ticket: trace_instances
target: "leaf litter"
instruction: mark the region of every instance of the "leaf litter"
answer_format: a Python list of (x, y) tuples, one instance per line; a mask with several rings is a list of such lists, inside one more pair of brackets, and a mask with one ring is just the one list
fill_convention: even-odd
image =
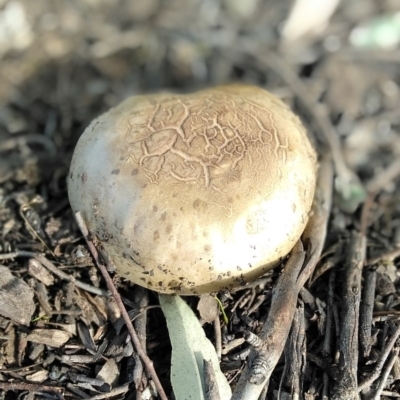
[[(115, 4), (85, 0), (59, 3), (48, 1), (33, 4), (25, 0), (0, 2), (0, 20), (5, 22), (10, 40), (0, 42), (0, 270), (0, 397), (6, 399), (85, 398), (155, 398), (156, 389), (139, 358), (122, 320), (120, 309), (110, 295), (69, 209), (65, 183), (72, 152), (79, 135), (92, 119), (131, 94), (168, 89), (188, 91), (198, 87), (238, 80), (266, 87), (281, 97), (301, 116), (324, 150), (317, 128), (328, 121), (340, 140), (343, 161), (357, 174), (367, 192), (367, 199), (350, 214), (334, 197), (324, 250), (311, 284), (301, 291), (289, 340), (262, 396), (268, 399), (298, 395), (308, 399), (339, 395), (343, 370), (340, 357), (351, 355), (348, 365), (358, 369), (349, 372), (358, 377), (352, 392), (360, 390), (367, 399), (400, 393), (400, 365), (397, 339), (399, 334), (400, 192), (398, 162), (400, 147), (398, 48), (366, 50), (351, 46), (355, 28), (382, 15), (397, 15), (396, 2), (365, 1), (361, 10), (354, 1), (342, 2), (324, 30), (281, 47), (280, 27), (289, 14), (291, 2), (254, 2), (245, 10), (229, 1), (204, 2), (174, 0), (174, 8), (159, 0)], [(251, 349), (244, 339), (245, 332), (260, 333), (271, 306), (274, 288), (281, 272), (279, 268), (246, 287), (217, 295), (230, 321), (225, 325), (219, 308), (217, 321), (211, 303), (206, 317), (202, 299), (199, 310), (206, 336), (215, 344), (221, 342), (221, 368), (233, 390), (237, 385)], [(171, 344), (155, 293), (137, 290), (115, 274), (111, 276), (133, 321), (140, 340), (169, 398), (173, 395), (170, 378)], [(353, 351), (340, 335), (346, 319), (355, 322), (342, 299), (346, 284), (344, 265), (360, 278), (360, 352)], [(354, 230), (366, 236), (366, 254), (362, 271), (343, 263), (342, 248), (354, 256)], [(269, 54), (279, 54), (289, 68), (290, 75), (276, 67)], [(195, 313), (199, 299), (189, 298), (185, 300)], [(303, 83), (297, 87), (293, 76)]]

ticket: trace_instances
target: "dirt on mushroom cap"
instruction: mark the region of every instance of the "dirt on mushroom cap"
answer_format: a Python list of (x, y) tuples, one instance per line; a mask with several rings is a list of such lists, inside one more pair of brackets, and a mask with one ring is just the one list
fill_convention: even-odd
[(69, 183), (69, 195), (73, 211), (81, 211), (91, 231), (96, 234), (121, 273), (134, 282), (158, 291), (185, 294), (209, 292), (231, 287), (252, 279), (273, 266), (288, 253), (303, 231), (311, 205), (315, 187), (316, 155), (298, 118), (278, 99), (262, 89), (243, 85), (207, 89), (193, 94), (181, 95), (169, 93), (131, 97), (96, 120), (87, 128), (77, 145), (72, 162)]

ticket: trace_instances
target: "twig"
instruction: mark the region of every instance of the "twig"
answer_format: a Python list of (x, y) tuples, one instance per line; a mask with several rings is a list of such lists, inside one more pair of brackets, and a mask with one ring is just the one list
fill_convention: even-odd
[(264, 286), (271, 281), (272, 272), (270, 271), (269, 271), (262, 277), (249, 282), (242, 286), (239, 286), (229, 291), (233, 294), (243, 290), (246, 290), (261, 286)]
[[(45, 362), (43, 361), (41, 362), (25, 366), (19, 367), (15, 367), (6, 369), (4, 368), (0, 369), (0, 373), (16, 372), (28, 370), (34, 368), (43, 364)], [(8, 340), (8, 338), (2, 337), (0, 337), (0, 339), (4, 339)]]
[(213, 366), (211, 362), (206, 360), (203, 360), (204, 375), (205, 393), (206, 400), (221, 400), (220, 393), (219, 395), (218, 385), (216, 381), (215, 370), (214, 372)]
[(327, 373), (325, 371), (323, 374), (323, 383), (322, 396), (322, 400), (328, 400), (329, 398), (329, 377)]
[(400, 398), (400, 393), (387, 390), (383, 390), (381, 393), (382, 396), (397, 398)]
[(77, 363), (84, 364), (96, 363), (98, 361), (99, 357), (95, 355), (85, 355), (83, 354), (79, 355), (75, 355), (63, 354), (61, 357), (61, 362), (67, 364), (73, 364)]
[(107, 286), (114, 298), (124, 320), (137, 352), (145, 365), (148, 372), (152, 378), (158, 392), (159, 397), (163, 400), (168, 400), (166, 395), (157, 375), (152, 362), (143, 349), (141, 345), (140, 340), (134, 328), (120, 296), (111, 278), (108, 273), (107, 268), (100, 262), (96, 248), (89, 238), (89, 232), (83, 219), (80, 212), (76, 212), (75, 217), (78, 225), (88, 245), (90, 251), (106, 282)]
[(307, 353), (307, 360), (317, 365), (320, 369), (325, 371), (328, 375), (329, 376), (335, 380), (337, 379), (338, 374), (336, 369), (332, 367), (331, 363), (330, 363), (324, 358), (322, 358), (318, 357), (311, 353)]
[(55, 275), (64, 280), (68, 281), (72, 283), (76, 286), (86, 291), (100, 296), (109, 297), (110, 293), (101, 289), (87, 284), (78, 280), (71, 275), (66, 274), (58, 268), (42, 254), (33, 252), (25, 251), (15, 251), (15, 252), (3, 254), (0, 254), (0, 260), (4, 260), (11, 259), (19, 257), (28, 257), (33, 258), (36, 260), (49, 270)]
[(340, 354), (339, 377), (333, 386), (331, 396), (332, 400), (349, 399), (347, 400), (358, 399), (357, 382), (358, 354), (358, 339), (359, 311), (361, 296), (361, 288), (362, 268), (364, 264), (365, 257), (366, 241), (365, 236), (357, 232), (353, 232), (349, 243), (345, 265), (345, 277), (340, 331), (339, 350)]
[(82, 399), (89, 399), (91, 396), (86, 393), (76, 386), (70, 383), (68, 383), (67, 382), (66, 387), (68, 390)]
[(0, 254), (0, 260), (4, 260), (13, 259), (19, 257), (32, 257), (38, 253), (31, 252), (25, 251), (14, 251), (14, 252), (2, 254)]
[(310, 280), (309, 287), (313, 286), (318, 280), (320, 278), (335, 267), (337, 263), (337, 257), (333, 256), (327, 259), (319, 264)]
[(373, 315), (374, 302), (375, 298), (376, 276), (376, 270), (366, 269), (364, 276), (364, 282), (362, 294), (362, 299), (360, 311), (360, 345), (363, 357), (368, 357), (370, 353), (371, 349), (371, 330)]
[[(138, 310), (131, 310), (129, 313), (132, 323), (133, 322), (138, 318), (139, 318), (145, 313), (152, 309), (155, 309), (162, 308), (158, 305), (149, 305), (147, 306), (138, 308), (140, 309)], [(125, 302), (124, 299), (123, 302)]]
[[(307, 394), (303, 393), (301, 399), (315, 399), (319, 397), (319, 393), (321, 388), (321, 384), (320, 379), (317, 374), (317, 370), (314, 368), (310, 371), (309, 375), (310, 383), (307, 390)], [(301, 400), (298, 398), (296, 398), (292, 396), (289, 400)], [(282, 400), (287, 400), (285, 399), (279, 399)]]
[(389, 360), (387, 365), (382, 374), (375, 394), (372, 400), (379, 400), (381, 399), (381, 395), (393, 366), (399, 355), (399, 352), (400, 348), (397, 348), (393, 349), (392, 354)]
[(333, 180), (333, 170), (331, 160), (327, 155), (320, 162), (316, 191), (312, 210), (312, 214), (308, 223), (302, 236), (303, 241), (311, 243), (312, 249), (312, 254), (300, 276), (298, 284), (301, 288), (311, 276), (321, 256), (327, 233), (328, 222), (331, 210), (332, 202)]
[(35, 259), (52, 272), (59, 277), (72, 283), (76, 286), (84, 290), (100, 296), (110, 297), (110, 293), (99, 288), (97, 288), (79, 281), (72, 276), (65, 273), (58, 268), (44, 256), (39, 254), (37, 254), (32, 257)]
[(370, 212), (374, 202), (376, 196), (376, 192), (372, 192), (374, 193), (368, 193), (368, 194), (364, 203), (362, 207), (360, 222), (360, 232), (364, 235), (366, 236), (368, 227), (369, 227), (369, 220), (368, 222)]
[[(249, 361), (251, 368), (247, 365), (241, 376), (233, 394), (232, 400), (257, 400), (261, 393), (278, 361), (286, 342), (296, 308), (297, 295), (301, 288), (310, 277), (320, 257), (325, 239), (331, 206), (333, 173), (332, 166), (329, 157), (321, 160), (316, 193), (313, 205), (313, 212), (302, 238), (312, 244), (312, 253), (303, 270), (299, 272), (304, 260), (304, 253), (298, 246), (294, 249), (279, 279), (272, 296), (270, 312), (257, 340), (252, 343), (255, 348), (250, 354)], [(255, 335), (248, 334), (248, 338), (251, 343)], [(258, 351), (258, 359), (255, 357)]]
[(370, 387), (374, 381), (380, 377), (382, 369), (386, 361), (386, 360), (394, 346), (397, 340), (400, 335), (400, 324), (399, 324), (393, 335), (387, 343), (384, 350), (380, 355), (376, 363), (373, 371), (369, 377), (359, 384), (358, 389), (359, 392), (364, 391)]
[(216, 352), (219, 360), (221, 360), (222, 350), (222, 341), (221, 326), (219, 316), (217, 316), (214, 320), (213, 325), (214, 325), (215, 345)]
[[(136, 330), (142, 347), (145, 352), (147, 337), (146, 333), (147, 325), (147, 313), (141, 313), (140, 316), (136, 317), (134, 321), (132, 321)], [(143, 372), (144, 370), (143, 365), (137, 353), (133, 353), (133, 356), (135, 364), (133, 371), (133, 380), (138, 393), (139, 392), (143, 377)], [(134, 292), (133, 294), (135, 306), (138, 308), (148, 307), (148, 291), (144, 288), (136, 285), (134, 288)]]
[(285, 364), (289, 364), (287, 376), (287, 385), (292, 387), (291, 397), (294, 399), (302, 399), (303, 385), (306, 363), (306, 343), (305, 330), (304, 307), (303, 301), (300, 304), (296, 311), (292, 326), (291, 332), (286, 344), (285, 353)]
[(333, 363), (338, 366), (339, 362), (340, 355), (339, 348), (339, 340), (340, 324), (339, 311), (337, 302), (334, 302), (332, 307), (333, 309), (333, 316), (335, 327), (335, 332), (337, 332), (336, 336), (335, 345), (335, 352), (333, 356)]
[(298, 292), (295, 287), (297, 278), (305, 258), (305, 252), (303, 251), (301, 241), (296, 246), (284, 268), (273, 293), (270, 312), (267, 320), (263, 326), (259, 337), (249, 332), (246, 333), (245, 338), (254, 348), (250, 355), (250, 361), (251, 369), (248, 365), (243, 372), (239, 381), (233, 393), (232, 400), (238, 400), (243, 399), (250, 400), (254, 400), (258, 399), (281, 355), (290, 330), (291, 324), (296, 308), (296, 303)]
[(370, 259), (366, 261), (366, 265), (369, 266), (376, 264), (384, 260), (393, 260), (396, 258), (400, 257), (400, 248), (396, 248), (385, 252), (382, 254), (374, 258)]
[(26, 391), (38, 393), (43, 392), (49, 392), (57, 395), (60, 399), (63, 398), (64, 388), (60, 387), (39, 384), (20, 382), (0, 382), (0, 389), (6, 391), (15, 391), (17, 390), (22, 391)]
[(332, 339), (334, 324), (334, 288), (336, 280), (336, 273), (334, 269), (330, 274), (328, 288), (327, 316), (325, 330), (325, 334), (322, 351), (321, 352), (325, 358), (331, 358), (332, 344)]
[(236, 338), (238, 339), (233, 339), (233, 340), (223, 345), (222, 348), (221, 354), (223, 355), (227, 355), (228, 354), (233, 350), (240, 346), (245, 342), (244, 338)]
[[(378, 321), (382, 321), (383, 320), (382, 317), (398, 316), (400, 315), (400, 311), (394, 310), (385, 310), (383, 311), (374, 311), (373, 314), (374, 318), (373, 320), (375, 323), (378, 319)], [(397, 321), (397, 318), (396, 319)]]

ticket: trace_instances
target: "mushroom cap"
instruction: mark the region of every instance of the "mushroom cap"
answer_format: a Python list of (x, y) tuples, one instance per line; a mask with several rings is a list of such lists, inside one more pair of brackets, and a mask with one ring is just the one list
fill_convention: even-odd
[(90, 231), (95, 233), (120, 274), (133, 282), (159, 292), (183, 294), (198, 294), (228, 289), (252, 280), (278, 264), (290, 251), (301, 235), (307, 222), (315, 190), (317, 164), (315, 152), (300, 121), (282, 101), (263, 89), (242, 84), (207, 89), (186, 95), (165, 93), (131, 97), (92, 122), (79, 139), (72, 160), (68, 184), (69, 199), (74, 212), (80, 211)]

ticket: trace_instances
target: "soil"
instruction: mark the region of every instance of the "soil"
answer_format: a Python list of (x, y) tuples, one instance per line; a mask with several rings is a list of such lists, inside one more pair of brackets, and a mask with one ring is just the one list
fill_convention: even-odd
[[(331, 152), (332, 141), (339, 140), (338, 156), (358, 176), (367, 194), (352, 204), (340, 197), (340, 168), (336, 165), (336, 180), (324, 249), (313, 276), (300, 292), (297, 304), (300, 321), (274, 371), (261, 398), (334, 398), (345, 387), (354, 389), (349, 399), (362, 389), (363, 399), (400, 397), (399, 321), (400, 211), (400, 69), (399, 30), (395, 23), (400, 7), (396, 0), (353, 0), (340, 3), (328, 23), (311, 29), (314, 19), (301, 18), (293, 25), (308, 32), (299, 38), (286, 22), (293, 5), (291, 1), (189, 0), (110, 1), (76, 0), (57, 2), (50, 0), (0, 0), (0, 399), (91, 398), (156, 399), (153, 381), (145, 370), (124, 326), (119, 308), (107, 292), (107, 286), (76, 223), (68, 202), (66, 179), (75, 143), (90, 121), (128, 96), (164, 90), (187, 92), (217, 84), (243, 82), (262, 86), (280, 97), (301, 117), (321, 156)], [(281, 273), (281, 267), (260, 278), (255, 284), (217, 295), (229, 320), (226, 324), (220, 311), (219, 323), (203, 321), (206, 334), (214, 344), (221, 334), (222, 348), (221, 368), (234, 389), (245, 366), (250, 346), (243, 339), (245, 332), (259, 333), (269, 311), (274, 288)], [(174, 399), (170, 379), (171, 345), (156, 293), (136, 287), (113, 272), (111, 274), (141, 340), (169, 399)], [(355, 327), (355, 343), (342, 333)], [(185, 298), (197, 314), (197, 297)], [(352, 287), (349, 277), (355, 269), (357, 276)], [(354, 299), (354, 314), (347, 308)]]

